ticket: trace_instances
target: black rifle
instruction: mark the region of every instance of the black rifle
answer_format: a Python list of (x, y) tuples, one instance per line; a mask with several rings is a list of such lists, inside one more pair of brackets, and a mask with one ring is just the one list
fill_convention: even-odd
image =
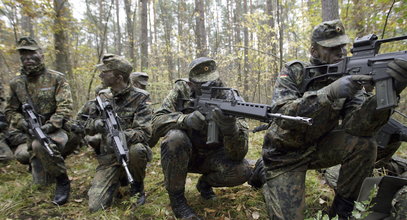
[(135, 182), (128, 168), (127, 163), (129, 158), (128, 154), (128, 150), (125, 136), (121, 129), (119, 122), (117, 119), (117, 115), (114, 111), (112, 105), (107, 101), (103, 102), (99, 95), (96, 98), (99, 107), (102, 113), (105, 120), (105, 126), (108, 134), (110, 134), (112, 140), (113, 146), (112, 146), (115, 152), (116, 157), (119, 162), (123, 167), (125, 171), (128, 181), (131, 184)]
[[(304, 71), (305, 79), (301, 87), (300, 92), (305, 93), (312, 82), (329, 77), (337, 77), (339, 78), (345, 75), (353, 75), (357, 74), (372, 75), (376, 90), (377, 102), (377, 109), (385, 109), (397, 106), (397, 97), (394, 85), (393, 78), (386, 72), (387, 64), (397, 58), (399, 58), (407, 60), (407, 51), (401, 51), (382, 54), (378, 54), (380, 47), (382, 43), (392, 42), (407, 39), (407, 35), (403, 36), (379, 40), (377, 36), (373, 34), (370, 34), (363, 37), (357, 38), (356, 39), (351, 50), (353, 56), (344, 58), (343, 60), (337, 63), (333, 64), (306, 67)], [(318, 70), (324, 74), (314, 77), (312, 76), (311, 70)]]
[(51, 144), (53, 144), (52, 140), (42, 131), (41, 126), (42, 126), (40, 118), (38, 114), (36, 113), (31, 105), (25, 102), (22, 106), (23, 114), (24, 112), (25, 119), (27, 122), (29, 130), (31, 134), (36, 140), (40, 142), (40, 143), (44, 148), (50, 156), (54, 156), (54, 152), (53, 151), (50, 147)]
[(392, 141), (392, 136), (396, 134), (397, 140), (395, 141), (407, 141), (406, 136), (407, 138), (407, 126), (392, 118), (379, 130), (379, 131), (376, 136), (376, 141), (379, 147), (384, 148)]
[[(201, 86), (202, 95), (198, 96), (192, 100), (194, 105), (193, 109), (200, 111), (205, 116), (208, 121), (208, 133), (207, 144), (218, 143), (219, 141), (219, 130), (216, 124), (212, 119), (212, 110), (215, 108), (219, 108), (224, 114), (239, 117), (253, 119), (265, 122), (269, 122), (276, 118), (292, 120), (309, 125), (312, 125), (312, 119), (304, 117), (283, 115), (278, 113), (271, 113), (271, 106), (263, 104), (245, 102), (236, 89), (224, 87), (215, 87), (211, 86), (212, 82), (210, 81)], [(223, 90), (231, 93), (230, 99), (223, 99), (215, 98), (216, 91), (220, 91)]]

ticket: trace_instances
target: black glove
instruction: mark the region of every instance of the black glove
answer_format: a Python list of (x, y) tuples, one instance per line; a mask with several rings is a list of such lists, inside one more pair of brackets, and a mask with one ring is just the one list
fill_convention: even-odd
[(97, 133), (104, 133), (105, 131), (105, 123), (103, 119), (96, 119), (94, 122), (94, 128)]
[(202, 130), (204, 127), (206, 123), (205, 118), (199, 111), (195, 111), (192, 113), (188, 114), (188, 115), (183, 121), (184, 126), (191, 129), (198, 130)]
[(6, 130), (8, 126), (8, 124), (6, 122), (0, 121), (0, 132)]
[(399, 94), (400, 94), (407, 85), (407, 61), (403, 59), (394, 59), (394, 61), (389, 62), (387, 67), (386, 72), (395, 79), (395, 89), (398, 95)]
[(41, 130), (45, 133), (48, 134), (52, 133), (58, 129), (50, 123), (47, 123), (41, 126)]
[(340, 78), (327, 86), (321, 89), (326, 91), (323, 91), (327, 94), (328, 98), (332, 101), (336, 99), (345, 98), (349, 98), (355, 95), (358, 90), (362, 89), (363, 82), (370, 81), (372, 80), (372, 76), (362, 75), (349, 75)]
[(223, 114), (222, 110), (218, 109), (220, 108), (215, 108), (212, 112), (212, 118), (218, 126), (222, 133), (227, 136), (230, 136), (236, 133), (237, 133), (238, 129), (236, 122), (236, 118), (232, 116), (228, 116)]

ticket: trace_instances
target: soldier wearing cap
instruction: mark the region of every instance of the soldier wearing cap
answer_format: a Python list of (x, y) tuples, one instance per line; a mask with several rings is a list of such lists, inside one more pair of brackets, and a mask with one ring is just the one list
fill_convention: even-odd
[[(133, 68), (128, 61), (122, 57), (112, 54), (105, 54), (102, 59), (102, 63), (97, 67), (101, 72), (99, 76), (102, 80), (104, 85), (110, 88), (100, 91), (98, 95), (102, 100), (107, 101), (112, 104), (114, 110), (120, 120), (120, 125), (125, 137), (129, 151), (129, 156), (128, 167), (135, 181), (130, 187), (130, 196), (137, 196), (137, 205), (141, 205), (145, 203), (144, 181), (146, 166), (148, 162), (152, 160), (152, 152), (147, 143), (151, 135), (151, 116), (152, 112), (149, 106), (150, 100), (149, 94), (145, 91), (131, 86), (129, 76)], [(89, 135), (101, 134), (101, 140), (99, 144), (92, 145), (95, 149), (97, 159), (99, 164), (90, 189), (88, 192), (89, 200), (89, 210), (93, 212), (102, 209), (109, 207), (116, 196), (121, 185), (127, 185), (126, 175), (123, 168), (116, 158), (109, 135), (106, 133), (104, 120), (95, 100), (89, 102), (86, 113), (90, 117), (84, 122), (86, 134)]]
[[(264, 185), (260, 180), (270, 219), (304, 219), (305, 193), (305, 178), (307, 170), (328, 167), (338, 164), (342, 164), (334, 199), (329, 212), (330, 216), (338, 215), (342, 220), (350, 217), (363, 180), (371, 174), (376, 156), (376, 145), (373, 136), (382, 125), (386, 123), (390, 115), (391, 110), (376, 110), (376, 96), (365, 93), (358, 81), (366, 81), (371, 80), (370, 76), (360, 76), (356, 75), (330, 78), (326, 77), (310, 85), (305, 93), (300, 93), (300, 87), (304, 80), (304, 67), (311, 65), (331, 64), (341, 61), (346, 54), (345, 46), (349, 41), (342, 23), (338, 20), (322, 22), (312, 31), (310, 52), (311, 56), (311, 64), (298, 61), (288, 63), (279, 75), (274, 90), (274, 94), (271, 105), (273, 112), (284, 114), (297, 115), (313, 118), (313, 126), (306, 126), (295, 124), (289, 121), (276, 120), (272, 122), (265, 136), (263, 145), (262, 160), (258, 161), (250, 182), (262, 179), (255, 176), (263, 174)], [(407, 78), (407, 71), (405, 61), (390, 62), (387, 72), (399, 82), (398, 93), (405, 89)], [(325, 74), (313, 68), (310, 75), (317, 76)], [(263, 169), (259, 169), (259, 165), (264, 165)]]
[(131, 82), (136, 88), (140, 88), (141, 89), (146, 90), (147, 84), (148, 86), (148, 81), (149, 77), (147, 73), (143, 72), (132, 72), (130, 75)]
[[(200, 219), (188, 204), (184, 194), (187, 173), (197, 173), (201, 174), (196, 187), (203, 199), (215, 199), (214, 187), (229, 187), (242, 184), (247, 181), (251, 173), (251, 169), (244, 158), (248, 150), (248, 131), (246, 122), (223, 114), (221, 110), (217, 109), (213, 112), (213, 117), (220, 130), (220, 137), (221, 143), (210, 145), (206, 144), (207, 136), (207, 125), (204, 114), (193, 108), (192, 100), (202, 93), (200, 88), (203, 83), (211, 81), (211, 85), (219, 87), (226, 86), (219, 78), (219, 73), (216, 68), (215, 60), (205, 57), (201, 57), (192, 61), (189, 67), (189, 78), (177, 80), (174, 87), (164, 100), (161, 106), (153, 115), (153, 134), (164, 138), (161, 144), (161, 162), (165, 178), (165, 186), (168, 193), (172, 210), (177, 218), (194, 219)], [(216, 94), (219, 98), (226, 97), (230, 94), (223, 91)]]
[[(19, 53), (22, 66), (20, 75), (11, 80), (9, 96), (5, 110), (6, 117), (10, 125), (10, 142), (18, 146), (15, 152), (16, 159), (24, 163), (30, 163), (33, 175), (34, 183), (47, 184), (46, 176), (50, 176), (56, 179), (56, 188), (53, 203), (58, 205), (62, 205), (66, 203), (68, 199), (70, 191), (70, 181), (68, 177), (62, 153), (68, 140), (67, 132), (63, 128), (66, 122), (71, 118), (72, 108), (72, 100), (70, 87), (62, 73), (46, 68), (43, 53), (36, 41), (30, 37), (21, 37), (17, 43), (17, 49)], [(22, 104), (29, 103), (42, 120), (42, 129), (50, 138), (53, 142), (50, 146), (55, 155), (51, 156), (47, 153), (45, 149), (35, 138), (30, 135), (22, 110)]]
[(4, 114), (4, 106), (5, 96), (3, 88), (3, 87), (0, 83), (0, 163), (6, 163), (11, 160), (15, 158), (12, 151), (6, 141), (6, 140), (8, 133), (8, 126), (7, 121)]

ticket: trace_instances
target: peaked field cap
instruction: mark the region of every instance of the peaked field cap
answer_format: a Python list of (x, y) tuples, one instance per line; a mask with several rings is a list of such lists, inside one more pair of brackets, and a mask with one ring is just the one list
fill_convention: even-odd
[(212, 58), (204, 57), (199, 57), (191, 62), (189, 66), (189, 79), (195, 82), (204, 82), (216, 80), (219, 78), (219, 73), (216, 69), (216, 63)]
[(349, 38), (345, 33), (345, 29), (341, 21), (339, 20), (333, 20), (331, 21), (327, 21), (323, 22), (315, 27), (312, 33), (311, 40), (313, 42), (315, 42), (320, 45), (324, 47), (333, 47), (345, 44), (350, 43), (350, 39)]
[(17, 41), (17, 45), (16, 50), (31, 50), (36, 51), (34, 50), (39, 50), (41, 49), (37, 42), (32, 38), (28, 36), (24, 36), (26, 37), (22, 37)]
[(133, 68), (129, 61), (127, 61), (124, 57), (113, 54), (105, 54), (102, 58), (102, 63), (98, 65), (97, 66), (97, 67), (99, 71), (103, 71), (118, 70), (125, 73), (130, 74)]
[(147, 73), (143, 72), (133, 72), (130, 75), (130, 79), (131, 77), (132, 81), (136, 81), (141, 84), (143, 85), (147, 85), (148, 83), (148, 81), (149, 77)]

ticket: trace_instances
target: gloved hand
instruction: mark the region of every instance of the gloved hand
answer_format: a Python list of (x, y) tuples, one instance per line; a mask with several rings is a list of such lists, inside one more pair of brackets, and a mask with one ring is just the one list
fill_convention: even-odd
[(6, 130), (8, 126), (8, 124), (6, 122), (0, 121), (0, 132)]
[(389, 62), (387, 67), (386, 72), (395, 79), (395, 89), (398, 95), (399, 94), (400, 94), (407, 85), (407, 61), (403, 59), (394, 59), (394, 61)]
[(183, 121), (184, 126), (195, 130), (202, 130), (204, 127), (206, 123), (205, 118), (199, 111), (195, 111), (192, 113), (188, 114), (188, 115)]
[(28, 124), (25, 120), (21, 118), (17, 123), (16, 126), (16, 128), (22, 131), (25, 131), (25, 133), (28, 129)]
[(96, 119), (94, 122), (94, 128), (97, 133), (104, 133), (105, 131), (105, 127), (104, 120), (102, 119)]
[(47, 123), (41, 126), (41, 130), (45, 133), (48, 134), (52, 133), (58, 129), (50, 123)]
[(356, 94), (358, 90), (362, 89), (362, 83), (360, 82), (366, 81), (370, 81), (372, 80), (372, 76), (364, 75), (349, 75), (340, 78), (327, 86), (321, 89), (322, 90), (327, 94), (328, 98), (332, 101), (336, 99), (345, 98), (349, 98)]
[(227, 136), (230, 136), (236, 133), (237, 133), (238, 129), (236, 122), (236, 118), (232, 116), (228, 116), (222, 113), (224, 112), (218, 108), (214, 108), (216, 109), (212, 110), (212, 118), (218, 126), (222, 133)]

